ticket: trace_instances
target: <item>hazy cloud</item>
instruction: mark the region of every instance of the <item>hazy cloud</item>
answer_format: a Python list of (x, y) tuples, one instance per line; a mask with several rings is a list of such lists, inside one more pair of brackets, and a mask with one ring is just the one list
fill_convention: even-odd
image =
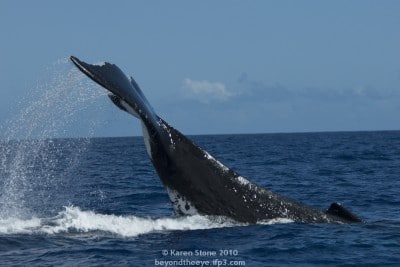
[(201, 81), (197, 81), (187, 78), (183, 81), (183, 85), (182, 87), (184, 91), (184, 95), (189, 98), (197, 100), (203, 103), (208, 103), (214, 101), (226, 101), (230, 99), (234, 94), (228, 90), (224, 84), (220, 82), (210, 82), (205, 80)]
[(280, 84), (270, 85), (263, 82), (249, 79), (246, 73), (243, 73), (237, 80), (240, 87), (240, 93), (238, 94), (251, 101), (280, 102), (314, 101), (331, 103), (347, 101), (373, 101), (392, 100), (395, 98), (400, 98), (400, 91), (398, 90), (385, 88), (376, 88), (369, 86), (362, 85), (346, 88), (323, 88), (317, 87), (289, 88)]
[(280, 84), (268, 85), (260, 81), (256, 81), (249, 79), (247, 73), (242, 73), (237, 81), (240, 88), (240, 93), (238, 93), (243, 101), (247, 100), (250, 101), (256, 101), (279, 102), (284, 102), (290, 99), (295, 95), (290, 91), (286, 88)]

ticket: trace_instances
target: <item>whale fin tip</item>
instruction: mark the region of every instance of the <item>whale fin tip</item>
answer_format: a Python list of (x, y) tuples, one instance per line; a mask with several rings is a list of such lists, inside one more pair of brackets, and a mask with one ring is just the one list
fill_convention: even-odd
[(335, 202), (331, 204), (328, 210), (326, 210), (326, 213), (330, 215), (336, 216), (351, 222), (362, 222), (362, 220), (352, 213), (347, 209), (343, 207), (340, 203)]

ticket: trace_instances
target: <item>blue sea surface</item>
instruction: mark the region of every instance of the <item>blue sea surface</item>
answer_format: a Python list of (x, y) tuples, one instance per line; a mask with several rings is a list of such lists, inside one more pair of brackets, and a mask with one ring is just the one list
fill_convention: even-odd
[(0, 265), (8, 266), (235, 266), (328, 265), (334, 266), (355, 265), (397, 266), (400, 262), (400, 131), (381, 132), (347, 132), (189, 136), (192, 140), (220, 161), (255, 183), (314, 207), (325, 209), (333, 202), (339, 202), (363, 219), (365, 224), (301, 224), (279, 219), (254, 225), (244, 225), (219, 217), (196, 216), (182, 217), (175, 216), (168, 197), (148, 157), (141, 137), (111, 138), (0, 140)]

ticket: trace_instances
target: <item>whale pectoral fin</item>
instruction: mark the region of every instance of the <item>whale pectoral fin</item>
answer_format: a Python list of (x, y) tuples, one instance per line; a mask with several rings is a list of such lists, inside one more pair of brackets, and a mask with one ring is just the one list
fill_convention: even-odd
[(141, 119), (149, 127), (157, 124), (158, 117), (143, 94), (135, 80), (132, 77), (128, 78), (116, 65), (106, 62), (100, 65), (95, 65), (84, 62), (75, 57), (71, 56), (70, 59), (82, 72), (94, 81), (106, 89), (111, 92), (110, 98), (114, 104), (123, 110)]
[(85, 62), (79, 60), (78, 58), (71, 56), (70, 58), (73, 63), (85, 74), (94, 81), (114, 94), (122, 98), (131, 97), (135, 97), (131, 82), (128, 78), (116, 65), (105, 62), (104, 64), (98, 65), (89, 64)]
[(119, 108), (124, 111), (130, 114), (139, 119), (140, 119), (140, 117), (138, 113), (132, 108), (122, 99), (116, 95), (112, 93), (109, 93), (108, 96), (113, 103), (114, 104)]
[(119, 108), (122, 110), (126, 112), (128, 112), (127, 109), (123, 106), (121, 102), (121, 98), (114, 94), (110, 93), (109, 92), (108, 96), (113, 103), (114, 104)]
[(326, 210), (326, 213), (330, 215), (336, 216), (351, 222), (362, 222), (362, 220), (345, 208), (340, 204), (335, 202), (331, 204), (328, 210)]

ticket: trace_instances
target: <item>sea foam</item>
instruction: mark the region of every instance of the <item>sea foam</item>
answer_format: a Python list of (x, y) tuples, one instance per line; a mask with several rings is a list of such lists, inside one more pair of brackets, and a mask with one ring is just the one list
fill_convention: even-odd
[[(204, 216), (198, 215), (175, 217), (164, 217), (160, 218), (140, 217), (132, 215), (124, 216), (109, 214), (102, 214), (91, 211), (86, 211), (74, 206), (68, 206), (56, 216), (49, 218), (32, 218), (24, 220), (15, 218), (0, 219), (0, 234), (46, 234), (53, 235), (62, 234), (91, 233), (96, 236), (101, 235), (107, 236), (132, 237), (156, 232), (179, 231), (183, 231), (218, 228), (240, 226), (245, 226), (245, 224), (238, 223), (224, 217), (216, 216)], [(287, 220), (276, 219), (264, 222), (261, 224), (275, 224), (292, 222)]]

